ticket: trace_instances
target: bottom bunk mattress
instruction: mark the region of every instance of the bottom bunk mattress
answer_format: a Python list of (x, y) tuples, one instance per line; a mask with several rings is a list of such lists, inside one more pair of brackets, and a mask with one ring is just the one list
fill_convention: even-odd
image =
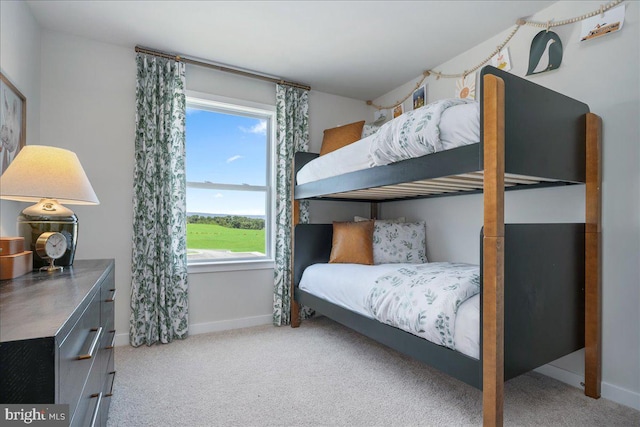
[(480, 325), (479, 266), (470, 264), (436, 262), (423, 264), (389, 264), (371, 265), (349, 264), (314, 264), (305, 269), (299, 284), (299, 288), (319, 298), (369, 318), (378, 320), (462, 353), (473, 358), (479, 359)]

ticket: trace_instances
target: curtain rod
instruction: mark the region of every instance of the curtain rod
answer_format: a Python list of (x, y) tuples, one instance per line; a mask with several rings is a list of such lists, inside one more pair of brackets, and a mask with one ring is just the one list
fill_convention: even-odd
[(231, 73), (247, 77), (261, 80), (283, 85), (286, 85), (306, 90), (311, 90), (310, 86), (265, 76), (241, 70), (206, 62), (188, 58), (179, 55), (175, 55), (159, 51), (136, 46), (135, 51), (137, 52), (151, 55), (182, 62), (189, 64)]

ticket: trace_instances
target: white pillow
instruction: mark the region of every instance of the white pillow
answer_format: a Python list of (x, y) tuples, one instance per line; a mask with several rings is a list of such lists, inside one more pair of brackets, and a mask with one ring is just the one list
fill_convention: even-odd
[(373, 236), (373, 248), (374, 264), (399, 263), (428, 263), (426, 255), (426, 233), (424, 221), (413, 223), (406, 223), (383, 221), (375, 221)]

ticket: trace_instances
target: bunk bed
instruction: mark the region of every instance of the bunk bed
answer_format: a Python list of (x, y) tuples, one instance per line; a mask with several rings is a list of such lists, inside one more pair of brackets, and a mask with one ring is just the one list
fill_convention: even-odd
[[(601, 121), (585, 104), (493, 67), (484, 67), (481, 74), (480, 121), (480, 142), (386, 165), (355, 171), (294, 186), (292, 204), (304, 199), (361, 201), (371, 203), (372, 218), (376, 216), (378, 203), (419, 198), (484, 193), (484, 225), (480, 231), (480, 355), (476, 359), (333, 304), (297, 287), (305, 269), (314, 264), (328, 262), (332, 244), (332, 224), (293, 224), (292, 327), (299, 326), (299, 306), (303, 305), (380, 342), (430, 365), (483, 391), (483, 419), (485, 425), (502, 425), (503, 382), (584, 347), (585, 351), (585, 394), (594, 398), (600, 397), (601, 368), (600, 283), (600, 163)], [(585, 224), (504, 224), (504, 191), (575, 184), (585, 184)], [(296, 153), (294, 173), (318, 156), (310, 153)]]
[[(372, 217), (376, 216), (378, 203), (419, 198), (484, 193), (484, 225), (480, 233), (480, 357), (476, 359), (351, 311), (300, 289), (298, 285), (305, 269), (314, 264), (328, 262), (332, 244), (332, 224), (297, 224), (293, 234), (292, 327), (299, 326), (299, 305), (304, 305), (365, 335), (430, 365), (483, 391), (483, 417), (485, 425), (502, 425), (503, 382), (585, 347), (585, 394), (594, 398), (600, 397), (601, 360), (600, 267), (600, 155), (601, 121), (585, 104), (493, 67), (486, 67), (481, 71), (480, 142), (386, 165), (363, 169), (294, 186), (293, 204), (305, 199), (363, 201), (372, 203)], [(585, 224), (504, 224), (504, 191), (585, 183)], [(310, 153), (296, 153), (294, 174), (318, 155)]]

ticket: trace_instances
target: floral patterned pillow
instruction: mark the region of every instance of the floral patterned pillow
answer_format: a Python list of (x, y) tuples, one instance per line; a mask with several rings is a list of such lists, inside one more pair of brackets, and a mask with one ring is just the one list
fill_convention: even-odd
[(364, 124), (361, 135), (362, 140), (363, 139), (367, 137), (376, 133), (380, 128), (380, 126), (371, 124)]
[(375, 221), (373, 236), (373, 252), (374, 264), (397, 263), (428, 263), (426, 255), (426, 233), (424, 221), (413, 223), (397, 223), (382, 221)]

